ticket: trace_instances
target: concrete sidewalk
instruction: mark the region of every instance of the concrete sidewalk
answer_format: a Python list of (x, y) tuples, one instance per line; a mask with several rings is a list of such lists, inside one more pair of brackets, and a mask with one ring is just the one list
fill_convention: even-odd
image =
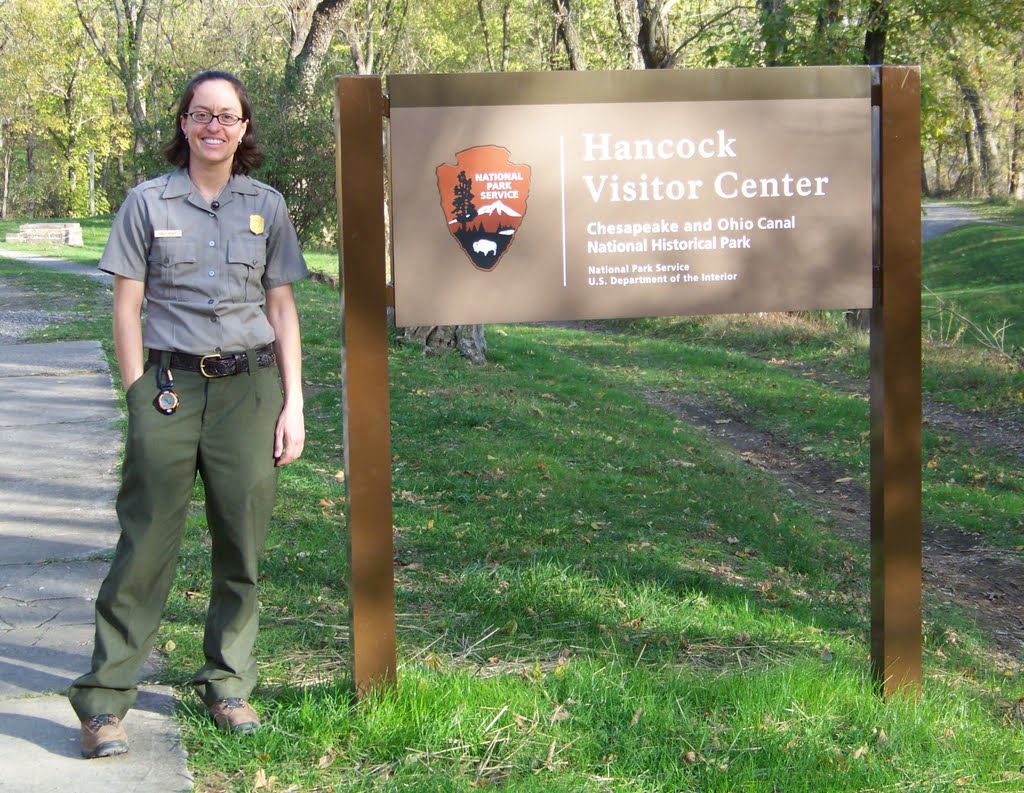
[(121, 447), (120, 412), (99, 342), (71, 342), (47, 344), (0, 344), (0, 548), (0, 793), (107, 793), (111, 791), (174, 793), (192, 788), (174, 714), (173, 692), (166, 686), (144, 686), (137, 705), (124, 720), (132, 750), (120, 757), (86, 761), (79, 756), (79, 722), (63, 694), (72, 679), (88, 669), (92, 645), (93, 599), (109, 563), (96, 557), (111, 551), (119, 535), (113, 502), (118, 485), (118, 461)]

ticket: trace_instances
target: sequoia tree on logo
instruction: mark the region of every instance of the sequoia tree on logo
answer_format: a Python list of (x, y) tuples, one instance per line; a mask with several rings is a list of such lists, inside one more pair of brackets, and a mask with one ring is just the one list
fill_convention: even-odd
[(484, 271), (493, 270), (511, 245), (526, 213), (531, 174), (530, 166), (510, 162), (510, 151), (502, 147), (486, 145), (464, 150), (456, 154), (456, 164), (443, 163), (436, 168), (440, 200), (449, 231), (475, 267)]

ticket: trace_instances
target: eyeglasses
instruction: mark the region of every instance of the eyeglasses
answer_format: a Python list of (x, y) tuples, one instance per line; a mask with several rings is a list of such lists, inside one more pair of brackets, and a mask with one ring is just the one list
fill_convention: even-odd
[(236, 114), (228, 113), (213, 114), (207, 111), (195, 111), (182, 114), (189, 117), (196, 123), (203, 125), (210, 123), (215, 118), (221, 125), (227, 127), (236, 125), (242, 118)]

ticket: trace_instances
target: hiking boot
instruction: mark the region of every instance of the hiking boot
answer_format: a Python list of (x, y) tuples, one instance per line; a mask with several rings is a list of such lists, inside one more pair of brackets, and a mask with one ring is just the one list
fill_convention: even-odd
[(207, 708), (219, 729), (229, 732), (246, 735), (250, 734), (260, 727), (260, 719), (252, 707), (242, 698), (225, 698), (208, 705)]
[(119, 755), (128, 752), (127, 736), (118, 718), (111, 714), (101, 714), (81, 722), (81, 753), (84, 758), (89, 759)]

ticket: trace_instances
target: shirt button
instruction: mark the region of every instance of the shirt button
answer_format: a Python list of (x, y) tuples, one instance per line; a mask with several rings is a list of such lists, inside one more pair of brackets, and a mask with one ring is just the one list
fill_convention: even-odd
[(215, 271), (212, 270), (208, 272), (208, 274), (210, 277), (214, 277), (215, 275)]
[(210, 248), (211, 247), (215, 247), (216, 244), (214, 240), (210, 240), (208, 244)]
[(208, 302), (209, 305), (213, 305), (215, 303), (214, 299), (209, 299)]
[(216, 217), (216, 214), (213, 212), (208, 212), (208, 215), (211, 217)]

